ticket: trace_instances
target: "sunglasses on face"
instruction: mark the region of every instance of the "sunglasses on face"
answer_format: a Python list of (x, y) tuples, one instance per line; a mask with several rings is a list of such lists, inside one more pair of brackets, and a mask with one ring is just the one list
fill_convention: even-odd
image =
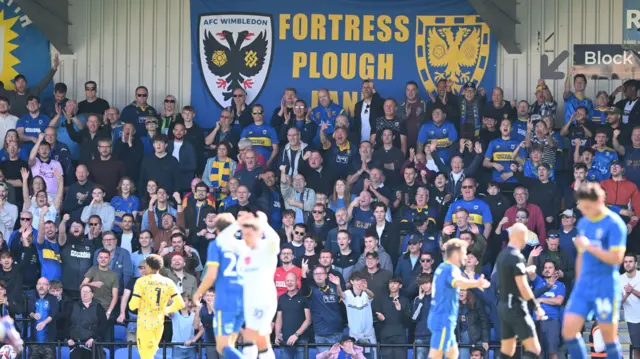
[(263, 111), (252, 111), (252, 114), (256, 115), (260, 115), (263, 114)]
[(474, 187), (470, 185), (466, 185), (468, 186), (462, 186), (462, 189), (473, 189)]
[(303, 109), (306, 107), (304, 106), (294, 106), (295, 109)]
[(245, 96), (242, 94), (234, 94), (233, 97), (236, 98), (240, 98)]
[(137, 97), (145, 97), (145, 98), (149, 95), (147, 94), (136, 94)]
[(297, 235), (301, 236), (305, 235), (305, 232), (301, 232), (295, 231), (294, 233)]
[(176, 102), (176, 100), (170, 99), (166, 99), (165, 98), (164, 103), (172, 103), (172, 104)]
[(424, 259), (424, 258), (420, 260), (420, 262), (425, 263), (425, 262), (428, 263), (432, 262), (432, 259)]
[(21, 216), (20, 220), (23, 221), (30, 221), (33, 219), (31, 218), (22, 218)]
[(96, 91), (96, 88), (94, 87), (89, 87), (85, 88), (85, 91)]
[(313, 213), (316, 214), (322, 214), (325, 212), (323, 211), (314, 210)]

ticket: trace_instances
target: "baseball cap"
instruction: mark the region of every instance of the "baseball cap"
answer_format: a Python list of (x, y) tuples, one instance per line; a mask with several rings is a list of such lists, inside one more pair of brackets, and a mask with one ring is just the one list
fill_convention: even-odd
[(546, 89), (547, 89), (547, 86), (545, 85), (538, 85), (536, 88), (536, 92)]
[(427, 216), (423, 213), (418, 213), (413, 217), (413, 221), (414, 225), (419, 226), (423, 225), (427, 220)]
[(367, 252), (366, 257), (369, 257), (370, 256), (374, 258), (379, 258), (379, 255), (377, 251), (374, 250), (372, 251)]
[(415, 235), (412, 235), (409, 237), (408, 244), (419, 244), (421, 241), (419, 237)]
[(606, 111), (605, 109), (605, 114), (610, 115), (608, 114), (622, 115), (622, 111), (619, 108), (615, 107), (609, 107)]
[(567, 209), (561, 213), (561, 216), (568, 217), (575, 217), (575, 214), (573, 209)]
[(548, 234), (548, 238), (559, 238), (559, 232), (556, 230), (550, 230)]
[(600, 95), (604, 95), (608, 97), (608, 93), (606, 91), (602, 90), (600, 91), (598, 91), (596, 97), (596, 98), (602, 96)]
[(612, 160), (610, 164), (610, 166), (618, 165), (620, 166), (623, 164), (618, 160)]
[(476, 89), (476, 87), (475, 83), (471, 82), (467, 82), (463, 87), (463, 90), (466, 90), (468, 88)]

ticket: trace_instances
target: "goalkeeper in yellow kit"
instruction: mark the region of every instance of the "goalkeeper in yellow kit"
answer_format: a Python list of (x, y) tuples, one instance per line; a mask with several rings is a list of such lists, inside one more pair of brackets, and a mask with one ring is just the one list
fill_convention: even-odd
[[(163, 258), (156, 254), (152, 254), (145, 259), (146, 271), (147, 275), (138, 279), (135, 284), (132, 296), (128, 306), (132, 310), (138, 310), (137, 323), (137, 333), (136, 333), (138, 349), (141, 359), (149, 359), (153, 358), (159, 348), (159, 344), (163, 333), (165, 316), (170, 313), (176, 312), (185, 306), (183, 299), (178, 293), (174, 281), (157, 273), (163, 266)], [(168, 306), (170, 300), (173, 302)]]

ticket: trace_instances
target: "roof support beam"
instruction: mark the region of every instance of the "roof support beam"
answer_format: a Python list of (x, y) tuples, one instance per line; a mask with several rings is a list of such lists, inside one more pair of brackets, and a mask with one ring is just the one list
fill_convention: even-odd
[(516, 40), (516, 25), (520, 24), (516, 15), (516, 8), (517, 2), (513, 0), (469, 0), (470, 3), (490, 28), (492, 33), (509, 54), (521, 54), (522, 52), (519, 45)]
[(13, 0), (31, 20), (35, 26), (39, 29), (57, 50), (60, 54), (67, 55), (73, 54), (68, 39), (68, 29), (70, 24), (68, 12), (69, 4), (69, 0)]

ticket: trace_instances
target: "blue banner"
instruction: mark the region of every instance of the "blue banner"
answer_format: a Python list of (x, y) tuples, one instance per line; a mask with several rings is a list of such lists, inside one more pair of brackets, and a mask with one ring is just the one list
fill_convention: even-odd
[(496, 58), (497, 42), (486, 25), (466, 0), (326, 0), (322, 1), (262, 0), (229, 1), (225, 0), (191, 0), (192, 42), (192, 81), (191, 102), (198, 114), (195, 119), (202, 127), (212, 127), (218, 119), (221, 109), (231, 104), (233, 90), (241, 87), (247, 91), (247, 102), (263, 104), (269, 113), (280, 104), (285, 88), (294, 87), (299, 97), (317, 107), (317, 90), (328, 88), (334, 102), (341, 105), (351, 114), (355, 105), (361, 98), (361, 81), (367, 79), (374, 81), (377, 91), (383, 96), (403, 100), (406, 81), (414, 80), (421, 85), (421, 97), (427, 98), (426, 91), (435, 92), (437, 79), (453, 79), (456, 92), (466, 82), (474, 82), (478, 87), (493, 88), (496, 82)]
[[(0, 78), (6, 89), (13, 89), (13, 80), (16, 75), (23, 74), (26, 78), (29, 86), (34, 85), (42, 79), (51, 68), (50, 49), (49, 42), (41, 32), (13, 1), (1, 1), (0, 6), (0, 44), (1, 68)], [(51, 91), (44, 91), (43, 97), (52, 97)]]
[(623, 41), (636, 41), (640, 40), (640, 0), (624, 0), (623, 7), (623, 17), (622, 21), (623, 27)]

